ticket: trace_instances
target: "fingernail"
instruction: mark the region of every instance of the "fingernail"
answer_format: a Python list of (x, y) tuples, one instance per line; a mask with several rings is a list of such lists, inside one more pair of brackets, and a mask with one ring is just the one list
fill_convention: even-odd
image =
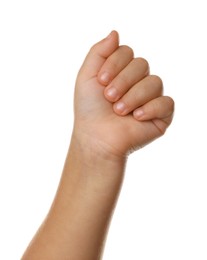
[(115, 104), (115, 109), (118, 113), (123, 114), (124, 114), (124, 113), (126, 110), (126, 105), (122, 102), (121, 101)]
[(118, 93), (116, 88), (112, 87), (108, 89), (106, 93), (108, 97), (114, 101), (118, 98), (117, 97)]
[(134, 115), (136, 119), (140, 119), (144, 114), (144, 111), (140, 108), (134, 111)]
[(110, 80), (110, 74), (108, 72), (104, 72), (100, 77), (101, 81), (105, 84), (108, 84)]

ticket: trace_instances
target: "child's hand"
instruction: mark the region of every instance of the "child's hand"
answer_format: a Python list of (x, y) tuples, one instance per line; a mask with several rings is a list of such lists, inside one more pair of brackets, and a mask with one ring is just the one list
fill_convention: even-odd
[(108, 228), (122, 184), (126, 154), (148, 143), (163, 134), (172, 120), (173, 102), (171, 98), (162, 96), (162, 82), (157, 76), (149, 76), (149, 70), (147, 62), (143, 59), (134, 59), (132, 50), (126, 46), (119, 46), (117, 32), (113, 31), (109, 36), (92, 47), (81, 69), (77, 78), (75, 93), (75, 118), (74, 129), (69, 150), (58, 189), (51, 208), (46, 218), (25, 252), (21, 259), (101, 259)]
[(134, 58), (132, 49), (127, 46), (119, 46), (118, 37), (117, 32), (113, 31), (109, 36), (96, 44), (92, 47), (81, 68), (77, 78), (75, 93), (75, 119), (74, 132), (80, 140), (84, 139), (84, 143), (90, 146), (95, 152), (122, 157), (150, 142), (164, 133), (166, 129), (172, 121), (174, 103), (171, 98), (162, 96), (163, 87), (161, 79), (156, 76), (149, 75), (149, 67), (147, 62), (141, 58)]

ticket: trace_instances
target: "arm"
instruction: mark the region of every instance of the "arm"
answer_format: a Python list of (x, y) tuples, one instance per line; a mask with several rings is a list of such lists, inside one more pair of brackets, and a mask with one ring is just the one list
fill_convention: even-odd
[(75, 260), (96, 260), (101, 259), (104, 243), (112, 214), (116, 204), (123, 178), (124, 170), (128, 154), (162, 135), (172, 120), (173, 102), (171, 98), (162, 96), (162, 81), (156, 76), (150, 76), (147, 62), (143, 59), (133, 58), (133, 51), (128, 46), (119, 46), (117, 33), (113, 31), (109, 36), (93, 46), (86, 58), (78, 74), (75, 91), (75, 117), (74, 128), (68, 153), (59, 186), (51, 208), (46, 218), (24, 254), (23, 260), (43, 259), (54, 260), (68, 259)]

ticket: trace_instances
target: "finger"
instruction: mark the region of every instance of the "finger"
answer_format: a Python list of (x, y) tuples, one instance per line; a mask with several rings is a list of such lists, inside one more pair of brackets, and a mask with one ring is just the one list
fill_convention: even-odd
[(104, 91), (105, 96), (109, 101), (114, 102), (116, 101), (128, 91), (131, 87), (132, 86), (141, 80), (148, 75), (149, 71), (149, 67), (148, 63), (145, 59), (141, 58), (135, 58), (118, 74), (106, 88)]
[(164, 132), (167, 127), (171, 122), (173, 117), (174, 107), (174, 102), (172, 98), (167, 96), (162, 96), (155, 99), (154, 99), (140, 107), (133, 111), (133, 115), (135, 119), (141, 121), (154, 120), (154, 122), (159, 129), (164, 133)]
[(108, 58), (103, 65), (98, 75), (98, 78), (101, 84), (106, 85), (108, 85), (112, 79), (120, 73), (120, 71), (124, 69), (129, 63), (133, 58), (133, 51), (130, 47), (126, 46), (120, 46), (112, 55), (108, 57)]
[(124, 95), (122, 97), (119, 101), (115, 103), (113, 107), (115, 112), (120, 115), (125, 115), (131, 112), (137, 108), (154, 99), (160, 96), (162, 93), (163, 86), (162, 81), (158, 76), (151, 75), (146, 77), (142, 80), (129, 89), (129, 91)]
[(79, 75), (79, 79), (83, 80), (84, 81), (92, 78), (96, 76), (106, 60), (118, 47), (119, 45), (119, 36), (117, 32), (116, 31), (112, 31), (107, 37), (94, 45), (93, 45), (85, 59), (85, 60), (80, 70)]

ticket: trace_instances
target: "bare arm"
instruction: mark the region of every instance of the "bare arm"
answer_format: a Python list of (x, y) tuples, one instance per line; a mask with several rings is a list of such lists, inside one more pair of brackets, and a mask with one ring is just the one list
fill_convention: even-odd
[(83, 64), (77, 78), (75, 93), (75, 117), (74, 128), (68, 153), (59, 186), (51, 208), (46, 218), (24, 254), (23, 260), (43, 259), (54, 260), (68, 259), (75, 260), (97, 260), (101, 258), (108, 227), (114, 210), (121, 186), (128, 154), (162, 135), (172, 120), (173, 102), (171, 98), (162, 96), (162, 81), (156, 76), (150, 76), (147, 62), (143, 59), (133, 58), (133, 51), (127, 46), (119, 46), (117, 32), (113, 31), (109, 36), (92, 47)]

